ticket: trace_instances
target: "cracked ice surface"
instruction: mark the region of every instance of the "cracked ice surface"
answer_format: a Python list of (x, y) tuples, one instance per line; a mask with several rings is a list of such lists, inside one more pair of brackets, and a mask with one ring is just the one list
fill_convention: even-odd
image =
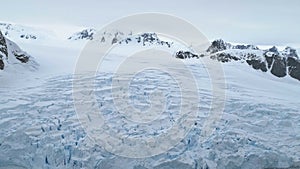
[[(284, 83), (279, 79), (266, 78), (256, 72), (250, 72), (242, 66), (226, 65), (224, 69), (227, 76), (227, 96), (225, 108), (222, 118), (214, 127), (214, 132), (203, 142), (199, 139), (205, 119), (208, 115), (211, 101), (211, 92), (208, 77), (204, 72), (200, 64), (191, 63), (190, 66), (199, 82), (199, 100), (200, 104), (198, 116), (188, 135), (172, 149), (162, 154), (143, 159), (133, 159), (117, 156), (108, 152), (100, 145), (95, 144), (87, 135), (77, 118), (72, 97), (72, 75), (65, 75), (48, 78), (35, 86), (23, 88), (1, 88), (0, 111), (0, 168), (121, 168), (175, 168), (285, 168), (299, 165), (300, 158), (300, 137), (299, 88), (298, 82)], [(99, 107), (102, 111), (107, 122), (114, 131), (133, 137), (150, 137), (167, 131), (178, 118), (178, 104), (180, 100), (176, 84), (166, 75), (151, 71), (133, 78), (130, 89), (132, 103), (138, 109), (146, 109), (149, 103), (149, 94), (152, 90), (161, 89), (167, 98), (166, 109), (156, 123), (138, 126), (132, 123), (128, 123), (113, 107), (109, 88), (112, 80), (109, 73), (98, 74), (95, 79), (95, 93)], [(240, 72), (243, 76), (233, 76), (233, 72)]]

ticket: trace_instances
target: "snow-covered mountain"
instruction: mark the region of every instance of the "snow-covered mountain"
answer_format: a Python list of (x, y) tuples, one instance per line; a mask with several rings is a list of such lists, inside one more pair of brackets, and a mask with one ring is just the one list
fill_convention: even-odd
[[(174, 42), (160, 40), (156, 33), (145, 33), (137, 35), (132, 35), (132, 33), (125, 33), (118, 31), (112, 32), (103, 32), (98, 39), (101, 43), (109, 43), (113, 44), (117, 43), (122, 44), (142, 44), (143, 46), (154, 45), (159, 45), (166, 46), (170, 48), (172, 47), (172, 50), (177, 51), (174, 57), (181, 59), (191, 58), (210, 57), (211, 59), (219, 61), (224, 63), (227, 62), (236, 61), (245, 62), (249, 65), (254, 69), (260, 70), (264, 72), (269, 72), (274, 75), (278, 77), (282, 77), (289, 76), (298, 80), (300, 80), (300, 61), (296, 49), (287, 46), (284, 50), (280, 51), (274, 46), (272, 48), (264, 50), (254, 45), (234, 45), (230, 43), (226, 42), (221, 39), (216, 40), (212, 42), (208, 49), (206, 53), (196, 54), (193, 53), (189, 50), (184, 50), (182, 46), (178, 45), (174, 45)], [(85, 29), (81, 31), (76, 33), (69, 38), (69, 40), (95, 40), (96, 30), (94, 29)]]
[(21, 38), (19, 39), (30, 40), (36, 40), (42, 38), (38, 35), (40, 35), (39, 30), (37, 29), (32, 28), (32, 27), (15, 24), (7, 23), (0, 23), (0, 29), (5, 36), (9, 38), (16, 39)]
[(20, 72), (28, 70), (32, 70), (31, 71), (36, 69), (38, 65), (31, 56), (21, 49), (20, 48), (17, 44), (10, 40), (4, 37), (1, 31), (0, 32), (0, 74), (2, 70), (8, 72), (6, 71)]
[(142, 33), (137, 35), (133, 35), (131, 31), (127, 33), (116, 30), (110, 31), (106, 31), (99, 35), (98, 34), (98, 39), (94, 39), (96, 38), (97, 29), (89, 28), (75, 33), (67, 39), (72, 40), (95, 40), (100, 42), (101, 43), (108, 43), (113, 44), (117, 43), (122, 44), (141, 44), (144, 46), (155, 45), (153, 44), (159, 45), (166, 46), (170, 48), (173, 43), (173, 42), (164, 41), (160, 39), (156, 33)]
[[(93, 28), (87, 28), (77, 32), (76, 32), (67, 38), (68, 42), (77, 41), (96, 40), (100, 43), (119, 44), (129, 44), (141, 46), (149, 46), (153, 45), (164, 46), (175, 52), (175, 57), (181, 59), (192, 58), (207, 57), (222, 62), (226, 62), (237, 61), (246, 63), (255, 69), (270, 73), (278, 77), (282, 77), (289, 76), (298, 80), (300, 80), (300, 62), (296, 50), (290, 47), (286, 47), (283, 51), (279, 51), (275, 46), (269, 49), (261, 49), (254, 45), (234, 45), (220, 39), (212, 42), (206, 53), (195, 54), (182, 45), (178, 45), (176, 42), (163, 40), (155, 33), (142, 33), (137, 35), (130, 32), (124, 32), (117, 30), (106, 31), (101, 34), (96, 34), (97, 30)], [(46, 33), (47, 31), (31, 27), (14, 24), (0, 23), (0, 27), (5, 37), (15, 40), (32, 41), (38, 42), (44, 39), (43, 43), (55, 39), (52, 35)], [(55, 40), (53, 44), (57, 43)]]
[(72, 36), (68, 37), (69, 40), (93, 40), (94, 36), (95, 32), (96, 34), (96, 29), (90, 28), (86, 29), (85, 29), (79, 32), (74, 33)]
[(264, 72), (269, 72), (274, 75), (278, 77), (282, 77), (289, 76), (298, 80), (300, 80), (300, 61), (296, 50), (290, 47), (286, 47), (284, 50), (280, 51), (274, 46), (272, 48), (265, 50), (260, 49), (256, 46), (252, 45), (233, 45), (224, 41), (220, 39), (221, 40), (216, 40), (212, 42), (211, 46), (207, 49), (207, 53), (201, 54), (194, 54), (188, 51), (180, 51), (176, 53), (176, 57), (181, 59), (190, 58), (209, 57), (212, 59), (225, 63), (225, 62), (229, 62), (236, 61), (245, 62), (249, 65), (254, 69), (263, 71)]
[(54, 44), (63, 41), (65, 41), (69, 34), (79, 29), (77, 26), (61, 25), (25, 25), (12, 23), (8, 23), (0, 21), (0, 29), (5, 37), (6, 37), (16, 42), (27, 43), (34, 43), (41, 44), (39, 43), (47, 44), (51, 43)]
[(68, 40), (76, 41), (81, 40), (94, 40), (99, 41), (102, 43), (109, 43), (113, 44), (119, 41), (129, 35), (130, 34), (127, 34), (117, 30), (107, 31), (103, 32), (100, 36), (99, 34), (97, 38), (96, 36), (97, 30), (93, 28), (87, 28), (75, 33), (68, 38)]

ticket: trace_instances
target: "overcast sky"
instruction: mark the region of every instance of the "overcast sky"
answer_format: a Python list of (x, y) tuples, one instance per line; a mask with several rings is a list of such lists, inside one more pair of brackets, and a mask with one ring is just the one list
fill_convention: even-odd
[(5, 2), (1, 3), (0, 18), (1, 21), (25, 24), (46, 25), (59, 25), (63, 24), (90, 27), (101, 28), (102, 25), (126, 15), (134, 14), (142, 12), (161, 12), (178, 16), (192, 23), (210, 39), (222, 38), (227, 41), (248, 43), (260, 45), (265, 45), (300, 44), (300, 0), (294, 0), (218, 0), (220, 1), (212, 0), (171, 0), (167, 2), (162, 0), (128, 0), (127, 2), (123, 0), (84, 0), (79, 1), (75, 0), (8, 0)]

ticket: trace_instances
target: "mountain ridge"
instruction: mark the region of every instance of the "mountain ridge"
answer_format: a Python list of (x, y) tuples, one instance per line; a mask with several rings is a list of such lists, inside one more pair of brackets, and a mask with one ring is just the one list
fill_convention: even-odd
[(176, 54), (176, 58), (183, 59), (192, 58), (209, 57), (214, 60), (216, 60), (223, 63), (230, 62), (238, 61), (245, 62), (254, 69), (259, 70), (263, 72), (269, 72), (275, 76), (281, 78), (289, 75), (291, 77), (300, 81), (300, 61), (296, 49), (287, 46), (284, 50), (280, 51), (274, 46), (268, 49), (260, 49), (256, 46), (252, 45), (233, 45), (220, 39), (213, 41), (209, 47), (206, 51), (208, 53), (200, 54), (195, 54), (189, 51), (178, 51)]
[[(254, 69), (264, 72), (269, 72), (273, 75), (280, 78), (289, 76), (300, 81), (300, 61), (296, 49), (288, 46), (281, 50), (274, 46), (268, 49), (261, 49), (258, 46), (250, 44), (232, 44), (221, 39), (213, 40), (205, 52), (199, 54), (195, 53), (187, 47), (183, 49), (182, 46), (177, 46), (171, 41), (161, 40), (157, 34), (153, 32), (148, 32), (137, 34), (130, 32), (125, 33), (118, 30), (113, 30), (97, 33), (97, 30), (93, 28), (87, 28), (74, 33), (65, 40), (71, 41), (81, 41), (92, 40), (99, 41), (99, 43), (120, 44), (130, 44), (128, 43), (142, 44), (142, 46), (157, 45), (164, 46), (175, 51), (174, 57), (180, 59), (208, 57), (212, 59), (223, 63), (230, 62), (239, 62), (246, 63)], [(5, 25), (5, 30), (18, 31), (20, 30), (14, 28), (13, 25), (9, 24), (0, 23), (0, 29)], [(35, 40), (39, 39), (38, 35), (25, 34), (22, 36), (17, 36), (13, 38), (31, 38)], [(17, 58), (22, 62), (26, 61), (28, 57), (23, 55), (17, 57), (15, 52)], [(0, 68), (4, 66), (3, 55), (0, 62)], [(5, 45), (1, 47), (5, 56)], [(5, 36), (9, 36), (9, 34), (4, 34)], [(37, 38), (32, 38), (34, 36)]]

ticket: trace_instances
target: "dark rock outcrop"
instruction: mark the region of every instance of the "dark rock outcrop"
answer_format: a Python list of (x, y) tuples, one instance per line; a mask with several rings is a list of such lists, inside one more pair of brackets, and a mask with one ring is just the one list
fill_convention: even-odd
[(278, 56), (274, 56), (274, 61), (271, 71), (272, 74), (278, 77), (284, 77), (287, 75), (286, 68), (287, 70), (286, 60), (285, 58)]
[(123, 41), (127, 44), (133, 40), (131, 38), (127, 38)]
[(114, 44), (118, 42), (118, 40), (115, 36), (112, 40), (112, 43), (110, 44)]
[(254, 69), (264, 71), (262, 72), (267, 72), (267, 68), (265, 62), (260, 61), (262, 60), (258, 60), (252, 59), (254, 60), (246, 60), (246, 62), (254, 68)]
[(173, 43), (171, 42), (161, 40), (156, 33), (152, 33), (152, 32), (148, 33), (144, 33), (135, 35), (132, 34), (132, 32), (126, 33), (119, 31), (111, 30), (111, 33), (110, 31), (106, 31), (101, 34), (102, 33), (99, 33), (99, 37), (94, 36), (96, 35), (96, 30), (94, 29), (85, 29), (81, 31), (74, 34), (67, 39), (72, 40), (93, 40), (98, 41), (101, 43), (109, 43), (110, 45), (119, 44), (128, 44), (134, 42), (141, 44), (144, 46), (149, 45), (151, 45), (155, 44), (156, 45), (167, 46), (169, 49)]
[(232, 49), (239, 49), (244, 50), (247, 49), (258, 50), (260, 49), (256, 46), (252, 45), (237, 45), (232, 47), (234, 48)]
[(294, 58), (299, 59), (298, 55), (297, 54), (296, 50), (290, 47), (286, 47), (283, 51), (283, 54), (282, 52), (283, 56)]
[(4, 68), (4, 63), (1, 57), (0, 62), (0, 70), (3, 70)]
[(119, 44), (129, 44), (131, 42), (136, 42), (142, 44), (143, 46), (157, 44), (155, 45), (167, 46), (169, 48), (171, 47), (172, 43), (167, 41), (160, 40), (156, 33), (145, 33), (138, 35), (134, 36), (130, 36), (126, 38), (123, 37), (119, 42)]
[(36, 39), (38, 38), (34, 35), (26, 34), (27, 35), (23, 34), (19, 36), (21, 37), (19, 38), (28, 39)]
[(96, 30), (91, 28), (89, 29), (85, 29), (75, 34), (74, 35), (69, 37), (68, 39), (71, 40), (78, 40), (80, 39), (93, 40), (94, 36), (94, 35), (96, 31)]
[(4, 64), (3, 60), (4, 56), (6, 58), (8, 57), (8, 53), (7, 48), (5, 37), (3, 35), (1, 31), (0, 32), (0, 70), (3, 70), (4, 68)]
[(180, 59), (195, 58), (199, 58), (199, 56), (188, 51), (178, 51), (175, 56), (175, 57)]
[(211, 45), (207, 50), (207, 52), (214, 53), (228, 49), (229, 49), (233, 46), (229, 43), (225, 42), (221, 39), (213, 41)]
[(288, 71), (290, 76), (296, 79), (300, 80), (300, 61), (295, 59), (296, 58), (291, 57), (290, 56), (287, 60)]
[(211, 59), (215, 59), (221, 62), (226, 63), (224, 62), (229, 62), (233, 60), (236, 61), (241, 59), (233, 55), (231, 55), (227, 53), (218, 53), (216, 54), (211, 56)]
[[(300, 80), (300, 60), (297, 54), (296, 50), (290, 47), (286, 47), (283, 51), (279, 51), (274, 45), (272, 48), (265, 50), (261, 50), (257, 47), (253, 45), (232, 45), (221, 40), (215, 40), (207, 50), (209, 57), (220, 62), (226, 62), (237, 61), (241, 60), (244, 61), (254, 69), (259, 70), (263, 72), (268, 72), (268, 71), (272, 74), (277, 77), (284, 77), (288, 75), (293, 78)], [(200, 55), (191, 56), (188, 52), (180, 51), (176, 53), (176, 57), (182, 59), (188, 58), (195, 57), (199, 58)]]
[(21, 62), (23, 63), (27, 63), (29, 60), (29, 56), (24, 53), (20, 53), (14, 52), (13, 53), (16, 58), (17, 59)]
[(275, 53), (273, 54), (279, 55), (279, 53), (278, 49), (274, 46), (267, 51), (271, 52)]
[(0, 52), (2, 52), (7, 58), (8, 54), (7, 47), (5, 38), (0, 30)]
[(5, 70), (6, 65), (9, 64), (15, 65), (20, 64), (28, 64), (28, 69), (32, 69), (30, 70), (36, 69), (36, 68), (38, 65), (35, 61), (30, 58), (32, 57), (19, 48), (20, 47), (10, 40), (5, 38), (0, 30), (0, 70)]
[(143, 44), (144, 46), (146, 42), (153, 43), (151, 42), (158, 41), (159, 40), (156, 34), (154, 33), (143, 33), (145, 34), (141, 34), (140, 37), (142, 38)]
[(136, 39), (138, 43), (142, 43), (144, 47), (147, 44), (153, 44), (166, 45), (170, 48), (171, 47), (171, 43), (166, 41), (163, 41), (159, 39), (156, 33), (144, 33), (140, 35), (141, 36), (136, 37)]
[(211, 53), (215, 53), (226, 50), (231, 49), (238, 49), (242, 50), (249, 49), (254, 50), (258, 50), (260, 49), (256, 46), (252, 45), (233, 45), (222, 40), (223, 39), (220, 39), (213, 41), (211, 45), (207, 50), (207, 52)]
[(120, 42), (120, 38), (121, 40), (124, 35), (124, 33), (122, 32), (117, 31), (119, 32), (114, 33), (114, 36), (111, 43), (112, 44), (118, 43), (119, 40)]

